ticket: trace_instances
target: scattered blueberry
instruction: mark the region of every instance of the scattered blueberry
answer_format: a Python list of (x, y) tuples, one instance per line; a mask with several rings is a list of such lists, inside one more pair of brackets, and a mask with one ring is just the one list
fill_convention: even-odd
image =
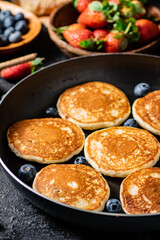
[(3, 21), (8, 17), (13, 15), (12, 14), (11, 11), (7, 10), (4, 10), (0, 12), (0, 20)]
[(58, 117), (58, 113), (57, 108), (53, 107), (49, 107), (45, 109), (44, 116), (47, 117), (54, 117), (52, 118)]
[(14, 17), (12, 16), (10, 16), (6, 18), (5, 19), (3, 24), (4, 28), (6, 28), (10, 27), (14, 25)]
[(25, 18), (23, 13), (20, 12), (18, 13), (14, 16), (14, 20), (17, 21), (24, 20)]
[(137, 97), (142, 97), (146, 95), (146, 94), (150, 92), (150, 85), (146, 83), (140, 83), (136, 85), (134, 89), (134, 95)]
[(15, 30), (19, 31), (23, 34), (27, 32), (28, 28), (27, 24), (25, 20), (22, 20), (18, 21), (15, 25)]
[(25, 164), (23, 165), (19, 168), (18, 175), (21, 180), (27, 183), (31, 182), (29, 183), (31, 183), (35, 177), (35, 176), (37, 172), (36, 168), (34, 166), (30, 164)]
[(79, 156), (75, 158), (77, 159), (74, 160), (74, 164), (80, 164), (89, 165), (88, 162), (87, 162), (85, 157), (83, 156)]
[(10, 26), (12, 27), (10, 27), (6, 29), (5, 30), (3, 34), (5, 36), (8, 38), (10, 34), (14, 32), (14, 30), (15, 32), (14, 27)]
[(21, 39), (21, 35), (22, 35), (20, 31), (14, 31), (14, 32), (10, 34), (8, 39), (10, 43), (14, 43), (19, 41)]
[(132, 118), (130, 118), (126, 120), (123, 124), (123, 126), (133, 127), (137, 128), (138, 126), (138, 124), (136, 120)]
[(112, 198), (114, 199), (109, 199), (106, 204), (106, 208), (107, 212), (113, 213), (117, 213), (121, 212), (121, 208), (122, 209), (120, 201), (117, 199)]

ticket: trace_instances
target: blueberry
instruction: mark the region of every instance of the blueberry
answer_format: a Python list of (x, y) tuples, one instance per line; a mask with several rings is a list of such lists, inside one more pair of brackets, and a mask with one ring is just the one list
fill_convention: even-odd
[(13, 15), (12, 14), (9, 10), (8, 10), (4, 10), (0, 12), (0, 20), (3, 21), (8, 17)]
[(14, 25), (14, 17), (13, 16), (9, 16), (6, 18), (5, 19), (3, 24), (4, 28), (6, 28), (10, 27)]
[(89, 165), (88, 162), (87, 162), (85, 157), (83, 156), (79, 156), (74, 160), (74, 164), (80, 164)]
[(137, 97), (142, 97), (146, 95), (146, 94), (150, 92), (150, 85), (146, 83), (140, 83), (136, 85), (134, 89), (134, 95)]
[(132, 118), (130, 118), (126, 120), (123, 124), (123, 126), (133, 127), (137, 128), (138, 126), (138, 124), (136, 120)]
[(2, 34), (0, 36), (0, 46), (4, 46), (8, 44), (8, 38)]
[(17, 13), (14, 17), (14, 20), (17, 21), (24, 20), (25, 18), (23, 13), (21, 12)]
[(12, 27), (10, 27), (6, 29), (5, 30), (3, 34), (5, 35), (3, 36), (6, 36), (8, 38), (10, 34), (14, 32), (14, 30), (15, 32), (14, 27), (10, 26)]
[(27, 24), (25, 20), (22, 20), (18, 21), (15, 25), (15, 30), (19, 31), (23, 34), (25, 34), (27, 32), (28, 28)]
[(56, 108), (54, 107), (49, 107), (45, 109), (44, 116), (47, 117), (54, 117), (52, 118), (58, 117), (58, 113)]
[(114, 199), (109, 199), (106, 204), (106, 211), (112, 213), (117, 213), (121, 212), (121, 208), (122, 209), (120, 201), (117, 199), (116, 199), (112, 198)]
[(25, 164), (23, 165), (19, 168), (18, 175), (21, 180), (27, 183), (31, 183), (35, 177), (35, 176), (37, 172), (36, 168), (32, 165), (30, 164)]
[(14, 31), (14, 32), (10, 34), (8, 39), (10, 43), (14, 43), (20, 41), (21, 39), (21, 35), (22, 35), (20, 31)]

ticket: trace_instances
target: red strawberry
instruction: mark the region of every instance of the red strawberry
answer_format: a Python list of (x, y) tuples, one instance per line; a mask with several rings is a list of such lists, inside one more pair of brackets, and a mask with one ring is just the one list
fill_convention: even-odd
[(92, 32), (88, 29), (84, 29), (70, 30), (66, 29), (63, 33), (64, 38), (66, 39), (68, 43), (75, 47), (81, 48), (80, 44), (78, 44), (82, 41), (87, 40), (91, 40), (92, 42), (93, 36)]
[(89, 4), (88, 5), (83, 12), (79, 15), (78, 20), (79, 23), (83, 24), (87, 27), (94, 28), (94, 29), (101, 28), (105, 27), (107, 24), (108, 23), (106, 18), (103, 12), (102, 13), (103, 7), (103, 6), (101, 2), (97, 1), (94, 1)]
[(93, 34), (95, 38), (99, 40), (100, 39), (106, 38), (104, 37), (108, 34), (108, 30), (104, 29), (97, 29), (93, 31)]
[(140, 44), (144, 44), (148, 43), (152, 40), (157, 36), (159, 35), (160, 31), (157, 25), (151, 21), (147, 19), (141, 19), (137, 20), (135, 24), (138, 28), (138, 32), (140, 33), (140, 38), (138, 42)]
[(75, 30), (87, 28), (82, 24), (78, 23), (74, 23), (70, 25), (69, 26), (67, 29), (68, 30)]
[(130, 2), (129, 5), (128, 5), (124, 3), (124, 5), (121, 10), (122, 15), (126, 17), (133, 17), (137, 19), (140, 18), (144, 17), (145, 13), (146, 15), (146, 10), (141, 1), (137, 0), (134, 0)]
[(76, 9), (80, 12), (81, 12), (87, 7), (89, 3), (93, 1), (94, 0), (73, 0), (73, 4)]
[(112, 2), (118, 4), (121, 2), (118, 0), (109, 0), (109, 2)]
[(7, 80), (16, 81), (20, 80), (26, 76), (32, 73), (33, 72), (34, 72), (36, 66), (42, 63), (43, 58), (37, 58), (34, 60), (29, 62), (23, 63), (13, 66), (6, 68), (1, 71), (1, 77), (7, 79)]
[(114, 52), (118, 52), (122, 51), (126, 49), (128, 45), (128, 43), (127, 39), (123, 36), (119, 37), (120, 33), (118, 32), (110, 32), (110, 34), (109, 32), (105, 38), (105, 51), (109, 53)]

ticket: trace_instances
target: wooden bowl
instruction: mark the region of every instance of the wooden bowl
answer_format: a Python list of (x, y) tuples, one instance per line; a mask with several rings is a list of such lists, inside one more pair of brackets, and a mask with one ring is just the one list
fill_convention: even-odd
[(28, 27), (29, 29), (27, 33), (23, 35), (22, 36), (22, 40), (16, 43), (11, 43), (5, 46), (1, 47), (0, 48), (0, 54), (10, 54), (20, 50), (32, 42), (37, 36), (40, 33), (41, 29), (41, 23), (38, 17), (36, 16), (32, 13), (12, 3), (7, 2), (3, 1), (0, 1), (0, 8), (3, 10), (10, 10), (14, 15), (20, 12), (22, 12), (24, 15), (27, 20), (28, 18)]
[[(48, 31), (51, 39), (63, 53), (70, 57), (79, 56), (89, 55), (94, 54), (99, 54), (103, 52), (94, 52), (88, 51), (78, 48), (72, 46), (66, 42), (60, 39), (57, 35), (53, 30), (53, 27), (58, 28), (60, 27), (69, 25), (76, 22), (79, 14), (78, 12), (73, 6), (71, 2), (63, 4), (60, 5), (51, 13), (49, 21)], [(136, 53), (151, 53), (159, 46), (160, 42), (160, 36), (148, 44), (139, 48), (133, 50), (127, 51), (125, 52)], [(160, 18), (160, 9), (155, 6), (149, 5), (148, 4), (147, 9), (148, 13), (153, 16), (156, 17)], [(160, 29), (160, 25), (159, 23), (159, 27)]]

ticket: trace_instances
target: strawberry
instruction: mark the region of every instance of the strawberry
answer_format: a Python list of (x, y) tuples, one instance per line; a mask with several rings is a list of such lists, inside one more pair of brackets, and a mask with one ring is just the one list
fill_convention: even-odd
[(157, 25), (153, 22), (147, 19), (138, 19), (135, 24), (138, 28), (138, 32), (140, 33), (140, 38), (138, 42), (140, 44), (144, 44), (148, 43), (152, 40), (159, 35), (160, 31)]
[(91, 2), (79, 16), (78, 18), (78, 22), (85, 25), (87, 27), (94, 28), (92, 29), (102, 28), (106, 26), (108, 22), (107, 21), (105, 14), (103, 12), (103, 6), (101, 2), (97, 1), (92, 1), (94, 2)]
[(128, 43), (127, 39), (123, 36), (120, 36), (119, 38), (120, 33), (118, 32), (110, 32), (110, 34), (109, 32), (105, 38), (105, 51), (109, 53), (115, 52), (119, 52), (125, 50), (127, 47)]
[(88, 40), (91, 42), (92, 42), (93, 36), (92, 32), (88, 29), (80, 29), (72, 30), (66, 29), (63, 33), (64, 38), (66, 39), (68, 43), (75, 47), (82, 48), (80, 44), (79, 44), (81, 41)]
[(109, 2), (112, 2), (118, 4), (121, 2), (118, 0), (109, 0)]
[(88, 4), (92, 2), (94, 0), (73, 0), (73, 4), (76, 9), (79, 11), (77, 12), (82, 12), (88, 5)]
[(108, 30), (104, 29), (97, 29), (93, 31), (93, 34), (95, 38), (99, 40), (105, 38), (105, 37), (108, 33)]
[(127, 18), (129, 17), (133, 17), (137, 19), (140, 18), (144, 17), (145, 13), (146, 15), (146, 10), (141, 1), (137, 0), (132, 0), (134, 1), (122, 1), (121, 4), (121, 12), (122, 16)]
[(7, 79), (7, 80), (16, 81), (20, 80), (26, 76), (34, 72), (35, 71), (35, 67), (40, 64), (42, 63), (43, 58), (37, 58), (34, 60), (29, 62), (23, 63), (13, 66), (6, 68), (1, 71), (1, 77)]
[(66, 28), (69, 30), (75, 30), (82, 29), (86, 28), (85, 25), (78, 23), (74, 23), (70, 25)]

